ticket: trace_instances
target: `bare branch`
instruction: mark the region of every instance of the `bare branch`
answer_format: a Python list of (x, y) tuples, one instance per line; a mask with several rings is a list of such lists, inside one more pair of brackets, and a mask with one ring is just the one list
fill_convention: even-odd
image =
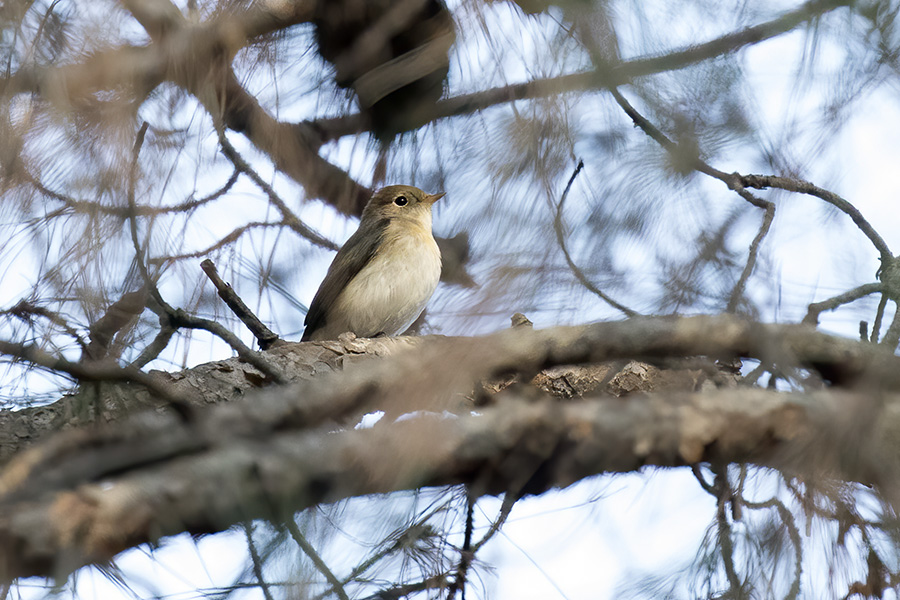
[(173, 261), (204, 257), (240, 239), (243, 234), (253, 229), (263, 228), (282, 227), (286, 225), (284, 222), (260, 222), (254, 221), (235, 228), (216, 242), (203, 249), (195, 251), (157, 257), (151, 257), (148, 262), (155, 265), (167, 263)]
[(728, 304), (725, 311), (731, 313), (736, 313), (740, 302), (743, 298), (746, 285), (755, 267), (757, 259), (760, 244), (767, 234), (773, 221), (775, 214), (775, 203), (768, 203), (766, 207), (762, 222), (757, 234), (754, 238), (750, 245), (746, 264), (739, 278), (732, 291)]
[(869, 240), (880, 254), (883, 263), (889, 262), (893, 255), (885, 241), (852, 203), (829, 191), (802, 180), (770, 175), (746, 175), (740, 177), (743, 186), (761, 189), (770, 188), (777, 188), (818, 197), (848, 215), (851, 219)]
[(266, 327), (241, 299), (230, 285), (221, 279), (214, 264), (211, 260), (207, 259), (201, 262), (201, 267), (216, 288), (220, 297), (247, 327), (257, 340), (262, 350), (266, 350), (279, 340), (279, 336)]
[(334, 593), (341, 600), (350, 600), (341, 582), (335, 575), (299, 529), (294, 518), (285, 520), (285, 524), (291, 536), (304, 553), (310, 558), (316, 568), (325, 577)]
[(234, 165), (237, 170), (245, 174), (259, 187), (265, 192), (271, 202), (282, 215), (282, 222), (294, 231), (317, 246), (336, 251), (339, 247), (333, 242), (325, 238), (302, 222), (288, 207), (271, 186), (260, 177), (240, 155), (227, 139), (221, 127), (218, 131), (220, 144), (223, 152)]
[[(863, 285), (823, 301), (810, 304), (807, 313), (802, 322), (811, 325), (817, 325), (819, 316), (822, 312), (836, 309), (841, 306), (857, 300), (871, 294), (883, 292), (883, 284), (879, 282)], [(873, 329), (873, 337), (877, 335)]]
[(559, 246), (570, 269), (582, 285), (610, 305), (629, 317), (641, 316), (637, 312), (619, 303), (597, 287), (593, 283), (575, 263), (568, 250), (566, 242), (562, 215), (565, 202), (572, 185), (577, 176), (584, 166), (583, 161), (579, 161), (564, 190), (557, 207), (554, 218), (554, 228)]

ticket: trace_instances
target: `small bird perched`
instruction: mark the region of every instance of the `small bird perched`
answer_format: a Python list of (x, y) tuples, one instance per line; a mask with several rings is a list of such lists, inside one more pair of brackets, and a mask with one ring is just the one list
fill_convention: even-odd
[(437, 286), (441, 271), (441, 255), (432, 233), (432, 205), (445, 194), (429, 194), (415, 187), (404, 185), (393, 185), (378, 190), (365, 206), (358, 229), (339, 250), (313, 300), (306, 316), (302, 341), (336, 339), (339, 334), (350, 331), (360, 337), (372, 337), (382, 334), (392, 336), (404, 332), (422, 312)]

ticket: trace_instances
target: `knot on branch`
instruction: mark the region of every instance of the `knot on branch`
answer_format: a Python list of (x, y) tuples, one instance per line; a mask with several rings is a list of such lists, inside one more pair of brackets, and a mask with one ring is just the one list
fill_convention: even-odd
[(896, 299), (900, 298), (900, 257), (892, 256), (881, 256), (881, 265), (875, 275), (883, 284), (886, 295), (892, 299)]

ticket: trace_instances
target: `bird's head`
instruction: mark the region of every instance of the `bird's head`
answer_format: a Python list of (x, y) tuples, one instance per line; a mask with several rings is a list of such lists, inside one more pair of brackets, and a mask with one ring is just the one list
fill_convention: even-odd
[(442, 193), (429, 194), (418, 188), (406, 185), (393, 185), (379, 189), (368, 202), (363, 212), (362, 220), (375, 219), (379, 220), (384, 219), (420, 222), (430, 228), (431, 220), (431, 208), (434, 203), (446, 194)]

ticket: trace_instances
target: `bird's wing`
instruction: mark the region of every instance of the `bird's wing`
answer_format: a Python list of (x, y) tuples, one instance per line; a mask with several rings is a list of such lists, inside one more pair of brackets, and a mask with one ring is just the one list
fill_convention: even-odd
[(314, 332), (326, 325), (328, 309), (334, 305), (339, 295), (347, 285), (370, 261), (379, 247), (388, 223), (388, 219), (378, 219), (373, 223), (361, 226), (340, 249), (334, 259), (310, 306), (305, 319), (305, 328), (301, 341), (308, 341)]

